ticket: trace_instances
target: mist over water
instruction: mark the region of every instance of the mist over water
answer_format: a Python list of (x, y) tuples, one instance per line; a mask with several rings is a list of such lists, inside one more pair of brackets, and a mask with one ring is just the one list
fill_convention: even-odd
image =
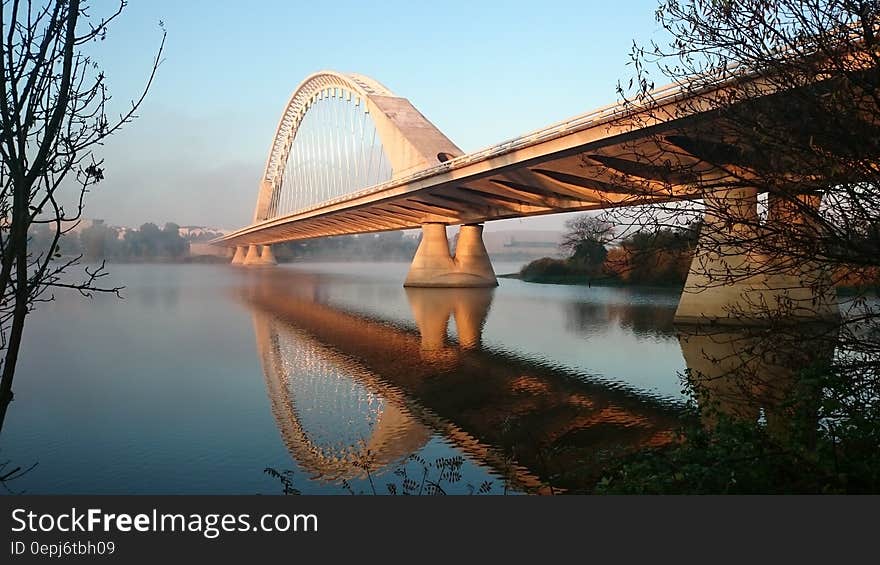
[[(587, 469), (609, 451), (655, 445), (668, 441), (682, 401), (678, 376), (686, 367), (672, 321), (678, 294), (664, 290), (538, 285), (502, 278), (498, 289), (403, 289), (407, 264), (314, 263), (259, 270), (236, 269), (223, 265), (112, 265), (112, 282), (125, 285), (124, 298), (60, 295), (29, 318), (15, 394), (0, 444), (0, 459), (37, 467), (11, 486), (32, 493), (279, 493), (280, 484), (262, 472), (267, 467), (292, 470), (295, 487), (305, 493), (346, 493), (345, 480), (355, 492), (386, 492), (385, 483), (401, 483), (400, 469), (422, 473), (412, 454), (431, 462), (440, 457), (463, 457), (460, 482), (447, 486), (455, 493), (491, 480), (494, 491), (545, 492), (551, 479), (555, 488), (578, 490), (571, 471)], [(498, 273), (516, 271), (517, 265), (494, 265)]]

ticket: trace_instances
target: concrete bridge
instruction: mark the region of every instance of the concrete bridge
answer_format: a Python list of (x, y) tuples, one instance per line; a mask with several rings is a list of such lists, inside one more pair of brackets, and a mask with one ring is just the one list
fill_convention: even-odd
[[(650, 107), (611, 105), (471, 154), (465, 154), (410, 103), (368, 77), (327, 71), (308, 76), (295, 90), (281, 115), (261, 181), (252, 223), (213, 242), (234, 249), (233, 265), (262, 266), (275, 264), (271, 248), (274, 243), (329, 236), (415, 228), (422, 228), (422, 239), (404, 285), (415, 287), (490, 287), (498, 284), (482, 240), (482, 224), (492, 220), (679, 200), (711, 199), (746, 216), (757, 215), (757, 190), (731, 178), (731, 170), (748, 170), (747, 156), (725, 136), (723, 118), (682, 88), (669, 87), (655, 91)], [(748, 254), (708, 257), (697, 254), (676, 316), (682, 321), (727, 318), (731, 305), (745, 301), (767, 304), (802, 301), (810, 316), (836, 316), (836, 299), (831, 295), (817, 297), (807, 282), (812, 273), (758, 277), (742, 283), (706, 288), (713, 271), (723, 272), (733, 264), (745, 272), (756, 259)], [(814, 188), (800, 186), (793, 180), (791, 190), (812, 207), (821, 204)], [(447, 225), (461, 225), (455, 254), (450, 253), (446, 232)], [(667, 155), (688, 168), (685, 174), (658, 165)], [(710, 244), (723, 246), (726, 227), (714, 230)], [(791, 214), (772, 213), (767, 221), (792, 221)], [(726, 85), (699, 96), (723, 96)], [(768, 85), (766, 98), (786, 96)], [(706, 224), (719, 224), (707, 211)]]

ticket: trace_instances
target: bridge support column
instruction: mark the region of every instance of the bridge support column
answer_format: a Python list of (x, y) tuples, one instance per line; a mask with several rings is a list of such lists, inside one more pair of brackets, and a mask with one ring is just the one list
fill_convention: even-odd
[(240, 245), (235, 247), (234, 255), (231, 261), (231, 265), (241, 265), (244, 263), (246, 255), (246, 250), (245, 246)]
[(459, 235), (455, 257), (450, 254), (445, 224), (437, 223), (430, 223), (422, 225), (422, 240), (416, 252), (404, 286), (409, 287), (494, 287), (498, 284), (482, 239), (483, 226), (478, 224), (462, 225)]
[[(735, 188), (717, 192), (706, 198), (707, 208), (697, 247), (675, 316), (676, 322), (683, 323), (709, 322), (727, 324), (750, 324), (782, 319), (804, 320), (830, 318), (839, 314), (833, 287), (818, 284), (823, 276), (820, 270), (796, 260), (788, 261), (786, 257), (769, 257), (761, 251), (761, 234), (758, 228), (757, 191), (752, 188)], [(778, 205), (774, 211), (772, 198), (767, 222), (793, 222), (791, 215), (782, 215)], [(791, 268), (784, 267), (788, 263), (794, 264)]]
[(248, 266), (254, 266), (259, 265), (260, 261), (260, 254), (258, 245), (249, 245), (247, 251), (243, 265)]
[(244, 263), (247, 266), (257, 267), (258, 266), (273, 266), (277, 264), (271, 249), (271, 245), (250, 245)]
[(260, 263), (258, 264), (265, 266), (272, 266), (277, 265), (277, 262), (272, 251), (271, 245), (261, 245)]
[[(837, 319), (840, 314), (836, 290), (828, 267), (804, 258), (809, 254), (802, 249), (795, 253), (795, 257), (775, 257), (770, 261), (772, 274), (768, 283), (781, 297), (791, 301), (791, 307), (798, 318), (816, 318), (826, 320)], [(798, 233), (800, 238), (812, 239), (820, 237), (819, 228), (814, 222), (814, 216), (804, 213), (803, 209), (818, 211), (821, 205), (821, 195), (816, 193), (810, 194), (798, 194), (795, 199), (768, 194), (768, 214), (767, 223), (771, 227), (770, 234), (781, 231), (777, 226), (787, 226), (788, 230)], [(809, 257), (815, 257), (815, 251), (810, 251)]]

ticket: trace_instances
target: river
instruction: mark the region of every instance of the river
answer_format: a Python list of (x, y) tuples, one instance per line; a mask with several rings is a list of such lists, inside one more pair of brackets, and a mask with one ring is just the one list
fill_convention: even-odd
[[(445, 492), (539, 493), (575, 491), (595, 478), (612, 455), (670, 441), (683, 405), (680, 377), (687, 365), (672, 319), (679, 295), (674, 290), (541, 285), (503, 278), (497, 290), (403, 289), (407, 264), (313, 263), (250, 271), (222, 265), (111, 265), (112, 283), (124, 285), (123, 300), (103, 295), (90, 299), (63, 292), (29, 317), (11, 406), (0, 442), (0, 461), (34, 469), (8, 486), (18, 493), (281, 493), (282, 484), (263, 470), (291, 471), (292, 487), (303, 493), (431, 491), (433, 482)], [(495, 265), (497, 273), (515, 271), (516, 265)]]

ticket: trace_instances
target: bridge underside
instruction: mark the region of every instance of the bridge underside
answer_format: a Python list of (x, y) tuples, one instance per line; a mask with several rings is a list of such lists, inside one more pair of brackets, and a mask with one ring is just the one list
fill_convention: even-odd
[[(613, 206), (627, 206), (652, 201), (693, 197), (694, 192), (663, 168), (643, 161), (669, 150), (658, 146), (654, 140), (564, 148), (579, 140), (564, 138), (498, 156), (421, 179), (394, 181), (373, 191), (367, 191), (299, 213), (261, 222), (235, 232), (224, 238), (224, 243), (238, 245), (262, 245), (321, 237), (418, 228), (425, 224), (440, 223), (450, 225), (483, 223), (487, 221), (577, 211), (597, 210)], [(558, 148), (559, 152), (551, 156), (547, 152)]]

